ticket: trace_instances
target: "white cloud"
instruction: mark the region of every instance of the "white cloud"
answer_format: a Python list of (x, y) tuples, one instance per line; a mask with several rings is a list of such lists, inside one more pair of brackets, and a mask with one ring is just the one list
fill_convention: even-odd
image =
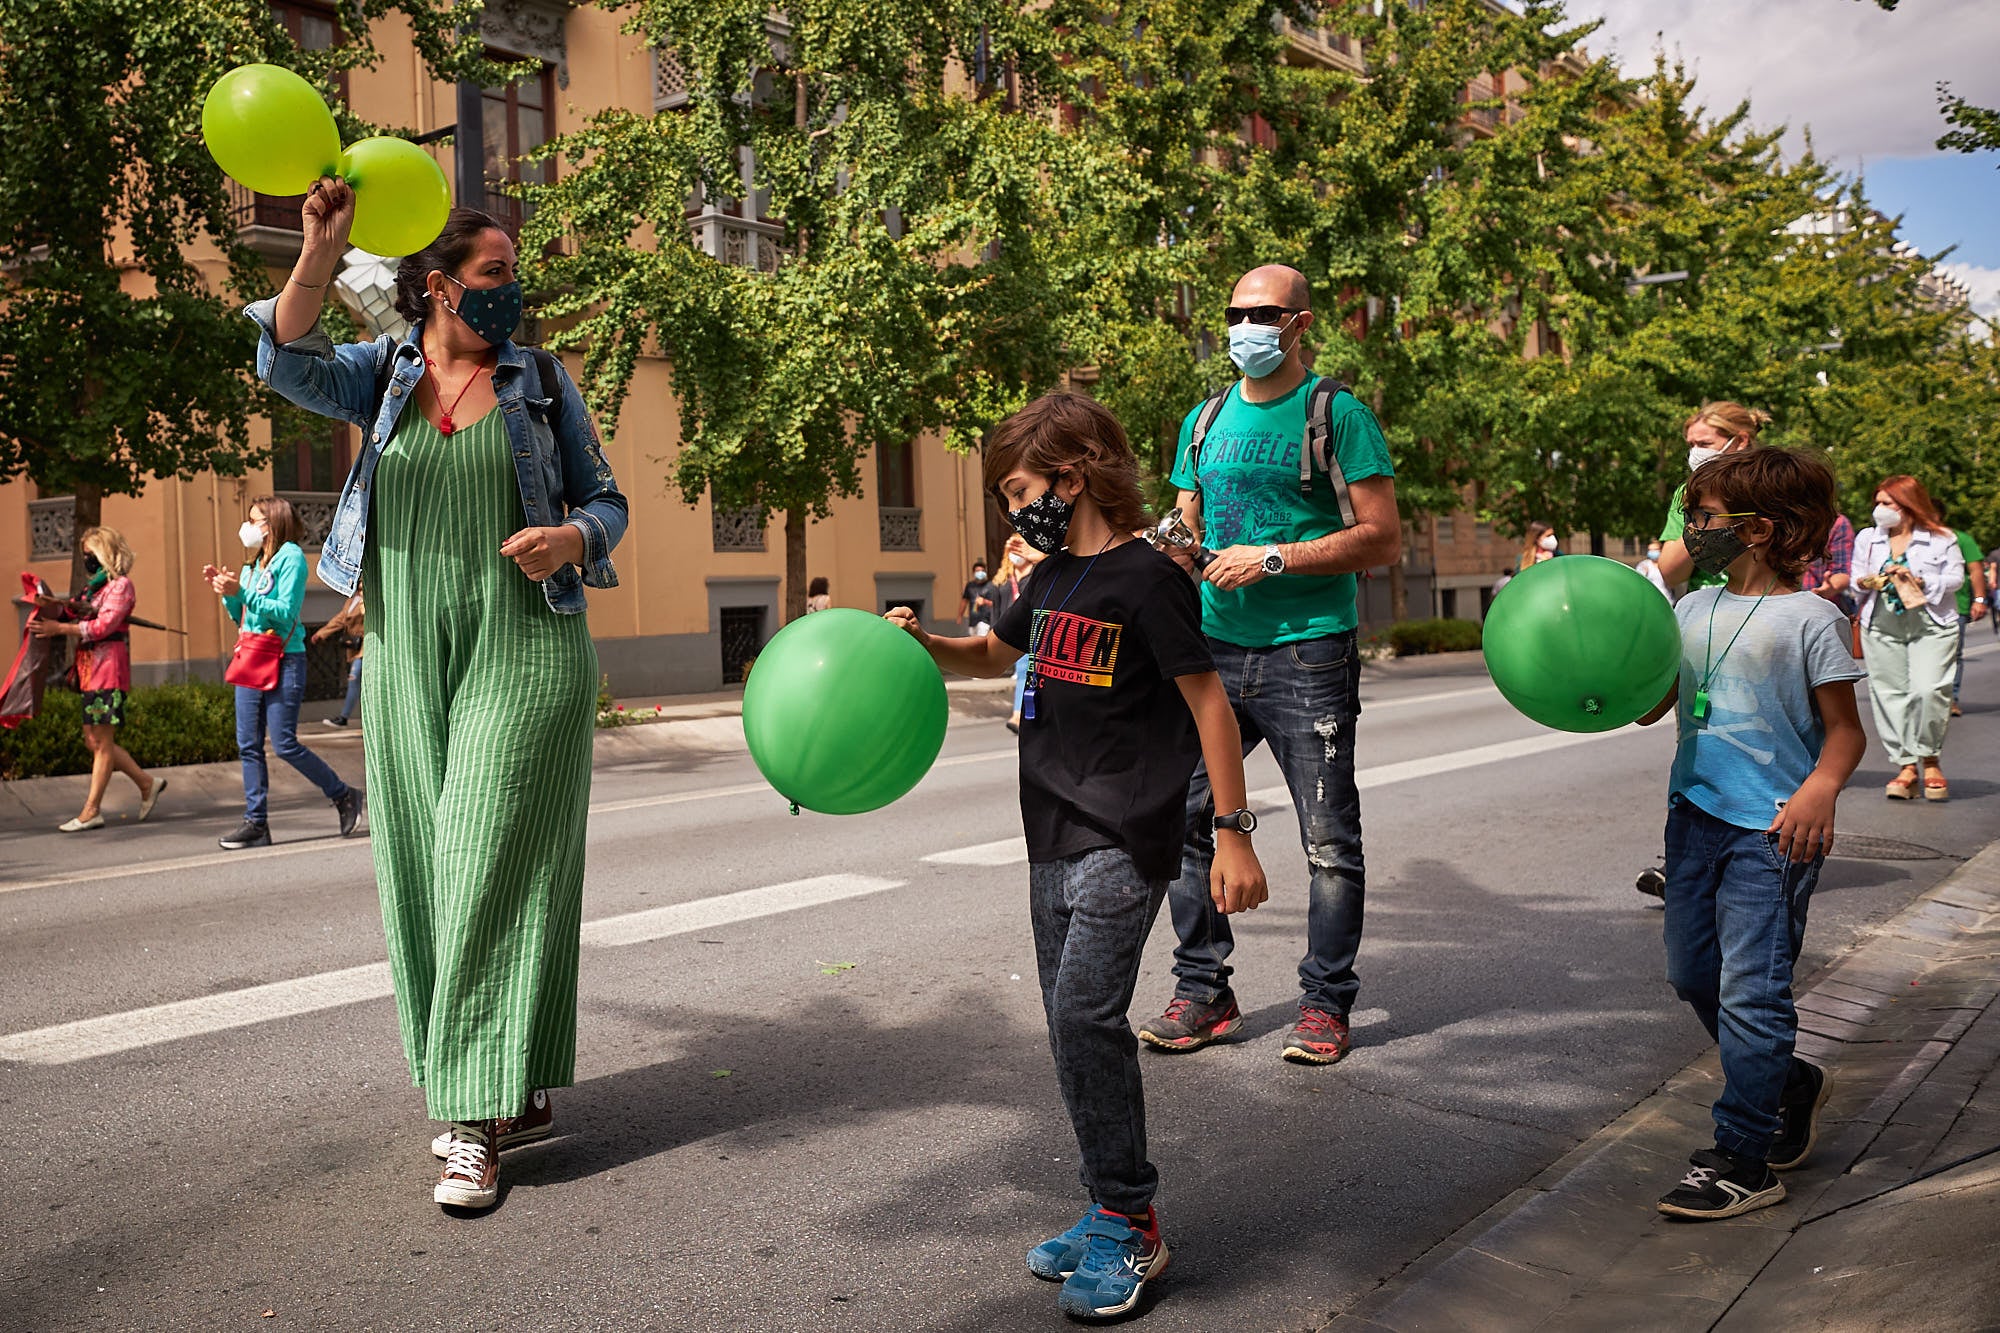
[(1875, 156), (1921, 156), (1931, 153), (1943, 126), (1934, 85), (1950, 81), (1954, 91), (1984, 105), (2000, 105), (2000, 4), (1993, 0), (1906, 0), (1896, 12), (1884, 12), (1869, 0), (1570, 0), (1572, 18), (1603, 16), (1606, 24), (1589, 41), (1591, 50), (1615, 54), (1628, 74), (1649, 71), (1656, 48), (1682, 57), (1698, 77), (1698, 93), (1712, 111), (1726, 110), (1748, 96), (1756, 124), (1789, 124), (1788, 151), (1803, 148), (1803, 128), (1810, 126), (1816, 150), (1850, 170)]

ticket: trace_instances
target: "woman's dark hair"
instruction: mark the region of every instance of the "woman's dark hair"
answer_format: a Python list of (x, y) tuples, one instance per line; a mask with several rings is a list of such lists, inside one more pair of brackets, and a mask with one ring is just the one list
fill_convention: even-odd
[(505, 230), (490, 214), (473, 208), (455, 207), (450, 210), (443, 229), (435, 240), (421, 250), (402, 259), (397, 268), (395, 309), (413, 323), (429, 317), (427, 281), (430, 272), (441, 271), (452, 276), (470, 259), (479, 237), (488, 229)]
[(1838, 510), (1836, 481), (1833, 472), (1819, 456), (1803, 450), (1763, 447), (1723, 455), (1697, 469), (1686, 486), (1685, 505), (1690, 511), (1698, 504), (1711, 505), (1716, 513), (1748, 513), (1771, 523), (1773, 531), (1765, 553), (1766, 565), (1787, 578), (1800, 576), (1808, 565), (1823, 558)]
[(808, 597), (825, 596), (830, 595), (830, 585), (827, 577), (815, 577), (810, 580), (808, 588)]
[(1133, 531), (1149, 523), (1136, 460), (1121, 424), (1110, 411), (1090, 397), (1062, 390), (1042, 396), (994, 426), (985, 445), (983, 480), (988, 490), (1007, 505), (1000, 489), (1006, 478), (1019, 468), (1054, 479), (1066, 470), (1079, 474), (1089, 495), (1114, 531)]

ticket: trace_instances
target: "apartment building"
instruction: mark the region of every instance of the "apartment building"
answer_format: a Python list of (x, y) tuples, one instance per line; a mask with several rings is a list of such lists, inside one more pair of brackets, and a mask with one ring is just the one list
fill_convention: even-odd
[[(666, 483), (678, 443), (679, 412), (663, 361), (644, 359), (606, 454), (632, 504), (631, 530), (616, 555), (620, 587), (589, 592), (591, 628), (613, 691), (626, 696), (714, 690), (741, 680), (745, 664), (782, 623), (783, 516), (716, 511), (704, 496), (691, 505)], [(235, 535), (250, 497), (274, 492), (290, 499), (306, 524), (309, 557), (323, 537), (358, 441), (344, 423), (322, 423), (301, 437), (282, 440), (269, 465), (247, 476), (154, 481), (137, 497), (105, 497), (102, 521), (125, 535), (137, 555), (138, 613), (187, 633), (134, 629), (132, 646), (136, 679), (218, 678), (236, 634), (198, 571), (205, 562), (234, 568), (243, 556)], [(950, 630), (970, 563), (989, 549), (989, 528), (976, 459), (954, 454), (932, 439), (915, 439), (874, 459), (861, 496), (835, 502), (831, 517), (808, 528), (808, 576), (829, 578), (834, 604), (881, 611), (890, 603), (914, 605), (934, 629)], [(486, 177), (493, 184), (520, 177), (519, 155), (612, 106), (650, 112), (675, 96), (671, 70), (660, 71), (640, 38), (621, 32), (622, 13), (555, 0), (488, 0), (480, 23), (491, 51), (539, 63), (537, 72), (483, 96)], [(412, 45), (380, 31), (381, 62), (348, 74), (342, 92), (359, 116), (427, 134), (456, 121), (456, 88), (429, 78)], [(0, 484), (0, 568), (34, 571), (58, 589), (68, 586), (73, 538), (73, 502), (18, 479)], [(754, 199), (693, 209), (688, 224), (698, 244), (723, 262), (770, 269), (783, 228), (757, 213)], [(274, 292), (299, 251), (299, 201), (237, 191), (237, 216), (245, 240), (269, 261)], [(314, 50), (339, 40), (340, 9), (317, 0), (276, 0), (272, 8), (300, 44)], [(344, 673), (335, 645), (310, 650), (311, 697), (338, 698)], [(336, 612), (344, 599), (313, 577), (306, 601), (306, 622), (316, 626)], [(519, 202), (492, 191), (483, 204), (514, 229), (522, 222)], [(432, 144), (449, 179), (456, 179), (450, 147)], [(270, 423), (253, 425), (257, 444), (270, 441)], [(203, 258), (220, 287), (220, 255)]]

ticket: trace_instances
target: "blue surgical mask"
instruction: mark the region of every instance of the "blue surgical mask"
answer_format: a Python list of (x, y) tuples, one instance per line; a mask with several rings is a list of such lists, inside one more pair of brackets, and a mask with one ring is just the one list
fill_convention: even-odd
[(1275, 372), (1284, 362), (1286, 353), (1281, 344), (1283, 326), (1254, 324), (1246, 320), (1229, 328), (1230, 357), (1245, 376), (1254, 379), (1261, 379)]
[(517, 280), (492, 288), (471, 288), (446, 274), (447, 278), (461, 288), (461, 298), (452, 312), (489, 345), (496, 347), (507, 341), (518, 326), (522, 315), (524, 300), (521, 284)]

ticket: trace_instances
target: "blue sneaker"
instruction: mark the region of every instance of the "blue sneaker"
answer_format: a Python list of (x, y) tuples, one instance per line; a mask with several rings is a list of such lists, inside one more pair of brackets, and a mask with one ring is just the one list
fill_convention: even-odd
[(1059, 1310), (1073, 1318), (1087, 1320), (1110, 1319), (1127, 1313), (1137, 1306), (1146, 1283), (1166, 1268), (1170, 1254), (1160, 1235), (1157, 1210), (1152, 1210), (1142, 1227), (1126, 1216), (1098, 1208), (1081, 1227), (1086, 1246), (1072, 1275), (1065, 1281), (1058, 1300)]
[(1100, 1216), (1099, 1210), (1094, 1209), (1085, 1214), (1068, 1230), (1032, 1248), (1027, 1255), (1027, 1268), (1033, 1276), (1050, 1281), (1064, 1281), (1074, 1273), (1089, 1243), (1086, 1233), (1088, 1226)]

